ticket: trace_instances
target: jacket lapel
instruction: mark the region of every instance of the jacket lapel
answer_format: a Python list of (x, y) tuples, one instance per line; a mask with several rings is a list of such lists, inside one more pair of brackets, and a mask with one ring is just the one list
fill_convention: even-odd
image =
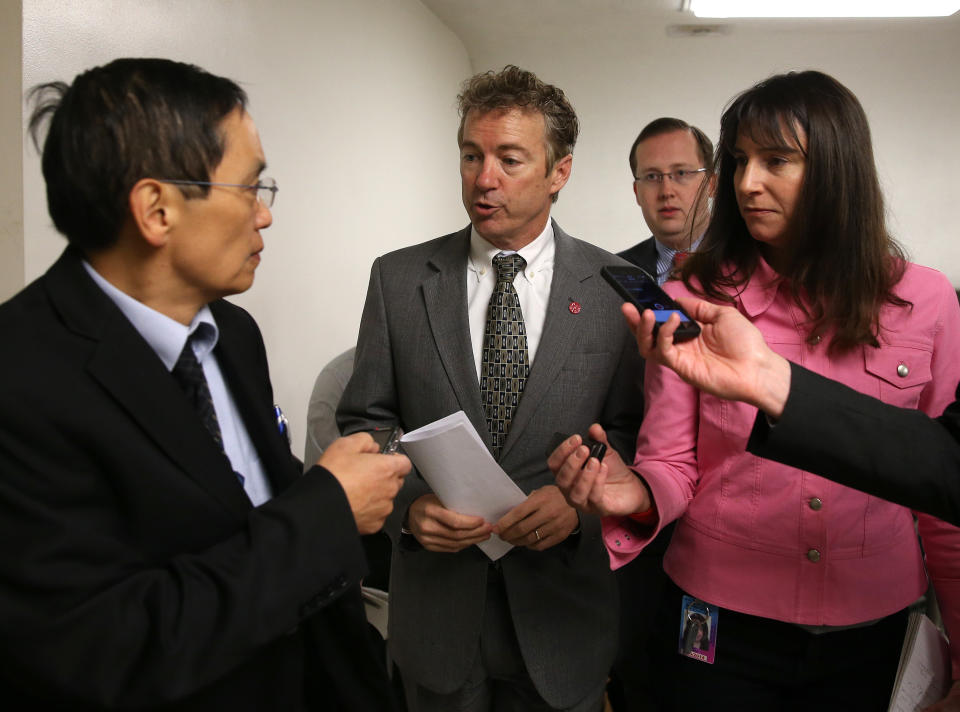
[(96, 345), (87, 367), (89, 373), (142, 429), (146, 437), (153, 441), (161, 452), (179, 466), (194, 481), (229, 510), (245, 512), (252, 506), (225, 458), (206, 431), (200, 419), (183, 396), (176, 382), (150, 347), (114, 304), (96, 285), (85, 272), (78, 254), (69, 248), (48, 273), (47, 288), (53, 302), (68, 328), (95, 341)]
[(640, 262), (639, 266), (656, 279), (657, 276), (657, 267), (658, 255), (655, 238), (651, 237), (645, 244), (645, 248), (640, 257)]
[[(222, 371), (242, 417), (246, 429), (260, 457), (265, 471), (269, 477), (275, 494), (290, 486), (302, 472), (294, 464), (289, 445), (278, 431), (267, 371), (266, 356), (259, 336), (237, 323), (237, 316), (225, 302), (214, 302), (210, 306), (218, 325), (220, 338), (215, 352)], [(260, 346), (258, 354), (252, 347), (256, 344)]]
[(491, 443), (481, 402), (466, 305), (466, 263), (469, 252), (470, 227), (445, 242), (442, 247), (429, 259), (429, 263), (436, 271), (421, 283), (427, 316), (433, 337), (449, 381), (461, 407), (489, 448)]
[(593, 306), (591, 282), (595, 272), (593, 265), (580, 258), (576, 243), (554, 223), (555, 245), (554, 271), (543, 332), (531, 370), (501, 454), (501, 461), (505, 458), (516, 442), (522, 438), (523, 431), (537, 411), (540, 402), (552, 386), (576, 340), (578, 321), (583, 319), (585, 315), (574, 315), (570, 310), (570, 303), (577, 302), (588, 316)]

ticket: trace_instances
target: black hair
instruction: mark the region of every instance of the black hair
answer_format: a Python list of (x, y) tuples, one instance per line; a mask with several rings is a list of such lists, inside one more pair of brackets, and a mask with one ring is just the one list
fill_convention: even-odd
[[(57, 81), (36, 86), (28, 94), (33, 106), (28, 128), (38, 150), (40, 128), (49, 117), (49, 126), (42, 150), (42, 168), (47, 190), (48, 211), (55, 225), (71, 244), (88, 253), (113, 245), (128, 214), (128, 196), (136, 182), (146, 177), (206, 181), (222, 158), (225, 146), (220, 124), (227, 115), (246, 106), (246, 94), (235, 82), (209, 73), (193, 65), (162, 59), (119, 59), (78, 75), (71, 85)], [(208, 186), (184, 186), (180, 188), (187, 197), (206, 196)]]

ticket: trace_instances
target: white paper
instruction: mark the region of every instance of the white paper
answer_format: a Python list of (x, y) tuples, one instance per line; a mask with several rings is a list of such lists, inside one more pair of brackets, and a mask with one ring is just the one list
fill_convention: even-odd
[[(481, 516), (493, 524), (514, 507), (525, 500), (526, 496), (497, 463), (463, 411), (460, 411), (404, 435), (401, 439), (404, 450), (445, 507), (464, 514)], [(492, 560), (497, 560), (514, 547), (493, 533), (489, 539), (476, 545)]]
[(918, 610), (911, 613), (891, 701), (888, 712), (918, 712), (939, 701), (948, 693), (951, 683), (951, 666), (948, 643), (930, 619)]

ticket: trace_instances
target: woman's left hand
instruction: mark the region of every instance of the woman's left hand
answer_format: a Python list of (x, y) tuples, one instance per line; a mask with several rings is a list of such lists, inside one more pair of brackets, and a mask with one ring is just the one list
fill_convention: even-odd
[(589, 449), (583, 445), (581, 435), (575, 435), (562, 442), (548, 458), (548, 466), (555, 475), (557, 485), (570, 505), (581, 511), (602, 516), (624, 516), (651, 508), (651, 496), (646, 486), (638, 476), (624, 464), (618, 453), (608, 443), (603, 428), (595, 423), (589, 429), (590, 437), (609, 446), (602, 463), (589, 456)]

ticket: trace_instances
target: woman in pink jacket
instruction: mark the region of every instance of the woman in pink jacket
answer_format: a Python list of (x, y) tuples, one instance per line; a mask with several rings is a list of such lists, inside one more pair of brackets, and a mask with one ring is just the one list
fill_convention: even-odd
[[(663, 709), (699, 709), (707, 699), (712, 710), (859, 710), (879, 712), (887, 708), (905, 628), (907, 607), (923, 594), (931, 575), (950, 636), (960, 639), (960, 530), (927, 515), (918, 515), (926, 566), (908, 509), (744, 452), (757, 409), (698, 392), (665, 367), (649, 362), (646, 374), (646, 410), (632, 470), (610, 450), (602, 465), (588, 458), (575, 437), (556, 450), (550, 461), (571, 502), (604, 516), (604, 535), (614, 569), (628, 562), (669, 522), (680, 520), (663, 564), (675, 587), (661, 613)], [(716, 164), (717, 190), (711, 221), (700, 248), (684, 265), (682, 280), (665, 287), (673, 296), (694, 295), (735, 306), (760, 329), (769, 345), (786, 358), (889, 403), (938, 415), (951, 402), (960, 374), (960, 311), (953, 289), (942, 274), (907, 262), (887, 230), (866, 117), (856, 97), (836, 80), (816, 71), (773, 76), (739, 95), (723, 114)], [(683, 656), (682, 629), (691, 612), (710, 617), (712, 629), (708, 652)], [(953, 648), (954, 678), (960, 670), (960, 644)], [(947, 710), (960, 699), (950, 697), (941, 704)]]

